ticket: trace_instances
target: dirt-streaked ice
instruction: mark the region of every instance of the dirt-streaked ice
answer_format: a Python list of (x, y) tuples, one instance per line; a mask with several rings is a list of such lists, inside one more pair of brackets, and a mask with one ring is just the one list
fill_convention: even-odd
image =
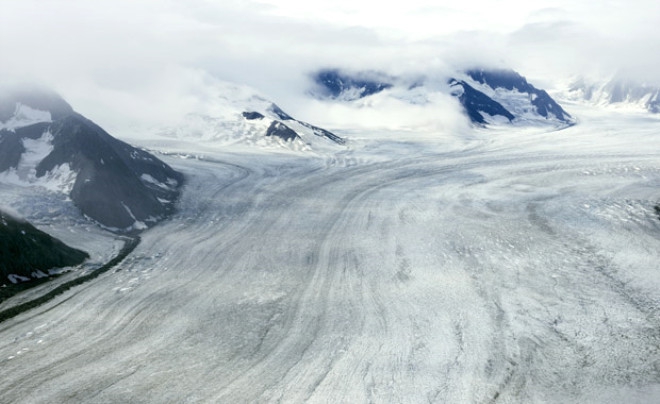
[(660, 221), (653, 209), (660, 196), (660, 121), (648, 116), (600, 112), (574, 105), (569, 108), (581, 123), (562, 131), (480, 130), (471, 135), (396, 139), (393, 134), (362, 134), (337, 154), (195, 148), (194, 143), (145, 141), (151, 149), (161, 144), (166, 162), (188, 175), (178, 215), (144, 233), (139, 247), (119, 267), (39, 308), (0, 324), (0, 389), (3, 402), (269, 402), (542, 403), (657, 402), (660, 397)]

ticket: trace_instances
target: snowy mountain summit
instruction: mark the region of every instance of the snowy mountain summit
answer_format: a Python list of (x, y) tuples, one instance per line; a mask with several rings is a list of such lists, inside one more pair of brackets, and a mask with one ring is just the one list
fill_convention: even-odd
[(451, 79), (450, 84), (454, 90), (452, 94), (458, 97), (471, 121), (480, 124), (492, 123), (505, 120), (514, 123), (529, 124), (546, 123), (562, 125), (574, 124), (574, 119), (544, 90), (538, 89), (532, 85), (522, 76), (513, 70), (499, 69), (469, 69), (463, 74)]
[(390, 96), (414, 104), (424, 104), (432, 93), (440, 92), (454, 96), (458, 101), (468, 119), (475, 125), (497, 124), (566, 126), (575, 123), (574, 119), (544, 90), (536, 88), (517, 72), (509, 69), (480, 69), (458, 70), (442, 79), (440, 74), (433, 78), (416, 76), (407, 77), (393, 77), (379, 72), (349, 72), (337, 69), (323, 69), (311, 75), (315, 86), (310, 92), (316, 98), (339, 102), (354, 102), (372, 97)]
[(52, 191), (66, 193), (83, 214), (110, 228), (124, 231), (139, 230), (157, 222), (172, 212), (183, 181), (183, 176), (147, 152), (133, 147), (112, 137), (100, 127), (74, 111), (69, 104), (56, 94), (47, 90), (22, 88), (2, 90), (0, 100), (0, 181), (21, 186), (42, 186)]
[(311, 75), (317, 87), (309, 92), (317, 98), (326, 98), (350, 101), (366, 97), (380, 92), (393, 87), (392, 78), (386, 76), (375, 72), (360, 72), (353, 74), (344, 72), (339, 69), (323, 69)]
[(660, 113), (660, 85), (656, 85), (646, 82), (625, 77), (621, 75), (618, 75), (605, 82), (600, 82), (590, 81), (582, 77), (575, 79), (569, 86), (567, 92), (567, 97), (575, 100), (582, 101), (605, 106), (609, 105), (614, 106), (632, 107), (637, 109), (646, 110), (652, 113)]
[(344, 145), (344, 139), (325, 129), (294, 118), (285, 112), (277, 105), (249, 87), (218, 80), (209, 85), (203, 98), (203, 102), (198, 111), (188, 114), (177, 124), (156, 130), (162, 136), (211, 142), (217, 144), (243, 144), (303, 150), (310, 148)]

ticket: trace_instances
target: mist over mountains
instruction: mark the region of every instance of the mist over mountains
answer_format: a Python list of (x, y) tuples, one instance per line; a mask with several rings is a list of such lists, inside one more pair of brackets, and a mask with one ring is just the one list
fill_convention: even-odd
[(438, 78), (429, 79), (417, 75), (413, 81), (395, 77), (389, 77), (385, 74), (371, 71), (365, 72), (346, 72), (339, 69), (323, 69), (312, 75), (315, 86), (309, 93), (315, 97), (336, 102), (352, 102), (383, 93), (390, 93), (394, 97), (413, 104), (424, 102), (424, 96), (438, 91), (446, 93), (458, 98), (464, 113), (473, 124), (490, 124), (504, 122), (526, 124), (570, 124), (574, 122), (570, 115), (544, 90), (538, 89), (532, 85), (520, 74), (510, 69), (486, 68), (458, 70), (443, 80), (449, 85), (438, 85)]
[(0, 312), (0, 401), (23, 403), (111, 402), (292, 403), (660, 403), (660, 168), (659, 164), (660, 2), (606, 2), (483, 0), (445, 3), (422, 0), (377, 4), (355, 0), (304, 2), (289, 0), (206, 1), (144, 0), (25, 0), (4, 2), (0, 16)]

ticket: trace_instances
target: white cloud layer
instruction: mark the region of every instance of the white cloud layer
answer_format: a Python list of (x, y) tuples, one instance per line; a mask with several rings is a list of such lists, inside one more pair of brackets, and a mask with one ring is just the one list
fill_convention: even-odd
[(541, 85), (552, 86), (556, 80), (576, 74), (610, 74), (621, 69), (660, 83), (660, 29), (660, 2), (637, 0), (634, 5), (620, 0), (601, 2), (583, 1), (442, 1), (410, 0), (389, 5), (381, 2), (351, 0), (308, 2), (289, 0), (221, 1), (127, 0), (5, 0), (0, 15), (0, 53), (4, 56), (0, 72), (4, 79), (39, 80), (61, 92), (75, 108), (106, 126), (117, 120), (167, 120), (196, 106), (199, 89), (212, 77), (247, 84), (261, 90), (293, 114), (312, 112), (300, 102), (309, 86), (309, 72), (324, 66), (381, 70), (391, 74), (439, 74), (457, 66), (484, 64), (512, 67)]

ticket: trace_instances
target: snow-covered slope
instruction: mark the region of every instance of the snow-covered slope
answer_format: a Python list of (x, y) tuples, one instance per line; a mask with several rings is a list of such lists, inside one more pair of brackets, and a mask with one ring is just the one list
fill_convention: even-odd
[[(466, 148), (449, 150), (444, 142), (391, 141), (391, 132), (376, 132), (369, 147), (347, 150), (355, 165), (326, 164), (314, 155), (297, 153), (263, 153), (255, 147), (238, 154), (234, 148), (208, 151), (204, 142), (196, 146), (208, 159), (163, 158), (188, 174), (177, 216), (143, 233), (141, 244), (121, 263), (121, 271), (111, 272), (44, 305), (0, 324), (0, 401), (26, 403), (115, 403), (140, 402), (261, 403), (660, 403), (660, 280), (658, 239), (660, 224), (654, 211), (660, 181), (657, 118), (607, 111), (588, 106), (570, 105), (582, 122), (562, 131), (541, 131), (506, 125), (493, 128), (473, 128), (481, 141)], [(85, 241), (87, 231), (74, 236)]]
[(250, 87), (216, 80), (207, 90), (206, 96), (199, 112), (187, 114), (181, 122), (168, 127), (156, 129), (158, 135), (175, 138), (209, 142), (219, 145), (242, 144), (249, 144), (267, 147), (271, 146), (296, 150), (306, 150), (318, 147), (331, 147), (345, 144), (345, 140), (329, 131), (292, 117), (275, 104)]
[(31, 90), (5, 91), (2, 95), (0, 130), (0, 181), (22, 186), (42, 186), (52, 191), (67, 194), (84, 214), (105, 226), (119, 230), (139, 230), (157, 222), (173, 211), (183, 177), (149, 153), (131, 146), (114, 138), (97, 125), (75, 112), (64, 100), (49, 91)]
[[(513, 70), (497, 69), (470, 69), (458, 75), (458, 80), (454, 79), (453, 87), (463, 86), (464, 92), (460, 97), (466, 99), (488, 98), (491, 102), (484, 107), (483, 104), (469, 103), (461, 99), (461, 101), (472, 121), (478, 123), (491, 123), (502, 120), (496, 117), (505, 117), (511, 122), (525, 125), (547, 124), (563, 126), (573, 124), (575, 120), (544, 90), (538, 89), (532, 85), (522, 76)], [(504, 109), (495, 108), (495, 103), (501, 105)], [(470, 90), (466, 90), (469, 86)], [(481, 120), (477, 115), (481, 116)]]
[(660, 85), (656, 85), (637, 80), (626, 78), (622, 76), (615, 76), (608, 81), (600, 82), (582, 77), (577, 78), (571, 82), (565, 92), (567, 98), (579, 101), (584, 101), (603, 106), (607, 106), (626, 107), (641, 110), (646, 110), (653, 113), (660, 113)]
[(507, 122), (512, 122), (516, 117), (501, 104), (482, 92), (477, 90), (464, 80), (451, 79), (449, 82), (453, 89), (452, 94), (459, 100), (470, 120), (474, 123), (481, 124), (494, 123), (498, 117), (504, 118)]
[(338, 102), (348, 102), (353, 103), (376, 96), (380, 98), (384, 94), (393, 98), (415, 104), (428, 102), (430, 94), (441, 92), (454, 96), (461, 105), (465, 114), (471, 122), (479, 125), (490, 124), (512, 124), (516, 126), (566, 126), (575, 123), (574, 119), (544, 90), (536, 88), (517, 72), (505, 69), (459, 69), (446, 76), (439, 75), (433, 78), (413, 76), (407, 78), (390, 76), (376, 72), (360, 72), (350, 73), (335, 69), (323, 69), (311, 75), (315, 86), (309, 92), (317, 98)]

